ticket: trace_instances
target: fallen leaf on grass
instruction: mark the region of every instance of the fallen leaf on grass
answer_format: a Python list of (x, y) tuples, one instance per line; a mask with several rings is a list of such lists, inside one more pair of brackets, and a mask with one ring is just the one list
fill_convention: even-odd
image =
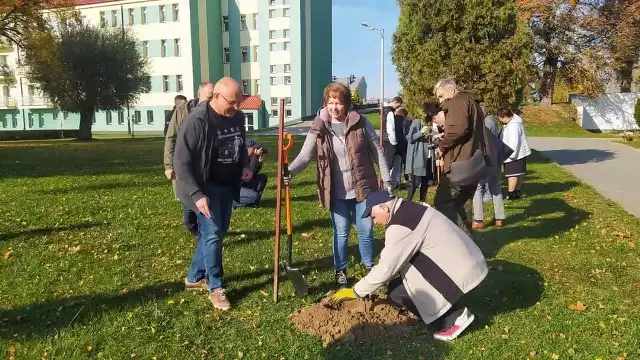
[(628, 231), (618, 231), (613, 233), (613, 235), (618, 237), (625, 238), (630, 238), (632, 234), (631, 233), (631, 232), (627, 230)]
[(553, 353), (552, 355), (552, 359), (557, 360), (558, 360), (560, 356), (557, 354)]
[(529, 357), (531, 358), (535, 357), (537, 353), (535, 352), (537, 351), (532, 351), (529, 353)]
[(10, 257), (13, 252), (13, 250), (9, 250), (5, 252), (2, 256), (3, 259), (6, 260)]
[(266, 291), (262, 290), (260, 290), (260, 294), (266, 297), (270, 296), (269, 295)]
[(300, 235), (304, 238), (309, 238), (313, 237), (313, 234), (311, 233), (303, 233)]
[(575, 304), (573, 304), (569, 306), (569, 309), (576, 311), (584, 311), (587, 309), (587, 305), (579, 301)]
[(16, 351), (14, 345), (10, 345), (9, 350), (9, 360), (15, 360)]

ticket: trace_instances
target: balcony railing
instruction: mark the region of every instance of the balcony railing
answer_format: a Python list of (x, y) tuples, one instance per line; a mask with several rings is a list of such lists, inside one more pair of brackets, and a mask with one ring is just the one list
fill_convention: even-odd
[(23, 97), (22, 102), (23, 106), (27, 106), (48, 107), (53, 107), (53, 104), (48, 97), (42, 96), (25, 96), (27, 97)]
[(0, 108), (13, 108), (17, 106), (17, 103), (15, 99), (11, 97), (0, 97)]

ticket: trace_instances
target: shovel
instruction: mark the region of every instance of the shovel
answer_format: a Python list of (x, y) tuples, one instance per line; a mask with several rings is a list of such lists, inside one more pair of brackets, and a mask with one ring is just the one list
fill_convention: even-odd
[[(308, 293), (308, 284), (299, 269), (292, 266), (292, 255), (293, 237), (291, 212), (290, 189), (290, 185), (285, 185), (285, 207), (287, 231), (287, 260), (282, 264), (286, 273), (293, 285), (296, 296), (306, 296)], [(288, 151), (292, 148), (294, 143), (292, 134), (284, 134), (284, 138), (286, 143), (282, 148), (283, 176), (288, 177), (289, 175), (288, 162)]]

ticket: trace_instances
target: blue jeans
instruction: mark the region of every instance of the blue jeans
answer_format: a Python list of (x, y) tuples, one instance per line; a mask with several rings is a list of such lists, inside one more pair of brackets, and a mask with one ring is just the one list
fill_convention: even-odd
[(361, 218), (366, 206), (365, 201), (359, 202), (354, 199), (338, 199), (332, 198), (330, 213), (333, 231), (333, 248), (334, 270), (343, 270), (347, 268), (348, 254), (348, 241), (351, 225), (355, 219), (355, 224), (358, 235), (361, 260), (365, 267), (369, 269), (373, 266), (373, 223), (371, 217)]
[(222, 287), (223, 270), (222, 247), (222, 242), (225, 235), (228, 230), (232, 211), (232, 205), (233, 199), (232, 190), (228, 188), (209, 185), (204, 190), (205, 194), (209, 199), (209, 205), (211, 218), (208, 218), (201, 213), (198, 213), (198, 242), (187, 277), (188, 282), (197, 282), (206, 278), (208, 283), (209, 290), (212, 291), (218, 288)]
[(189, 208), (183, 204), (183, 222), (187, 230), (194, 235), (197, 236), (198, 232), (198, 222), (197, 224), (198, 217), (197, 213), (193, 211)]

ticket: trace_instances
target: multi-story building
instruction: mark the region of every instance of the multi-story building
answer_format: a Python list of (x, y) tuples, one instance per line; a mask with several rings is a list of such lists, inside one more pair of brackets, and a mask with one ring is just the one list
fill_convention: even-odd
[[(247, 115), (247, 128), (251, 129), (275, 125), (278, 121), (280, 97), (286, 99), (285, 121), (297, 119), (314, 114), (321, 105), (323, 88), (331, 79), (331, 1), (305, 0), (76, 0), (82, 21), (95, 26), (121, 28), (133, 32), (137, 38), (139, 50), (150, 61), (151, 91), (141, 95), (137, 104), (129, 109), (95, 113), (93, 131), (127, 131), (131, 126), (137, 131), (162, 131), (165, 114), (172, 108), (174, 95), (182, 94), (190, 98), (195, 96), (199, 83), (206, 81), (214, 82), (223, 76), (231, 76), (241, 84), (246, 97), (240, 107)], [(73, 129), (78, 127), (79, 115), (59, 111), (37, 90), (37, 84), (30, 84), (19, 65), (19, 50), (9, 45), (0, 45), (0, 65), (5, 64), (15, 70), (15, 85), (0, 84), (0, 130), (47, 129)]]

